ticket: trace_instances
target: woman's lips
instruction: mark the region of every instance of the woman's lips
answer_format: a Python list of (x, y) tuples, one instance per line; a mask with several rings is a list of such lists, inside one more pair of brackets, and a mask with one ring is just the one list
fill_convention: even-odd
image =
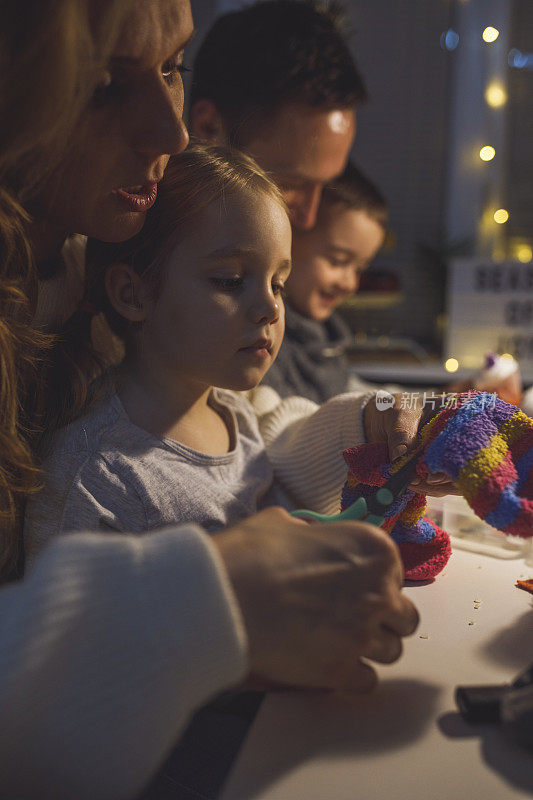
[(146, 211), (154, 205), (157, 197), (157, 182), (150, 182), (141, 186), (124, 188), (119, 188), (113, 192), (126, 207), (132, 212), (142, 212)]

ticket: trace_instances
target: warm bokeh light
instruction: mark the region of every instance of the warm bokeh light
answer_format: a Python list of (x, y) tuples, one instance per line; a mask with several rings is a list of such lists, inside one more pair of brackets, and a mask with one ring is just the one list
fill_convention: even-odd
[(509, 214), (507, 210), (502, 208), (495, 211), (493, 217), (495, 222), (499, 224), (503, 224), (507, 222), (509, 218)]
[(518, 260), (522, 263), (529, 263), (533, 258), (533, 249), (528, 245), (520, 245), (517, 249), (516, 253)]
[(446, 371), (451, 372), (456, 372), (459, 367), (459, 363), (457, 359), (453, 358), (448, 358), (450, 359), (447, 359), (444, 365)]
[(512, 354), (506, 353), (502, 353), (504, 354), (501, 354), (500, 358), (506, 360), (514, 361), (514, 358)]
[(482, 37), (485, 42), (490, 43), (494, 42), (498, 38), (499, 34), (499, 30), (491, 26), (487, 26), (483, 32)]
[(488, 105), (494, 108), (502, 107), (507, 101), (507, 93), (504, 87), (501, 83), (494, 81), (487, 86), (485, 93), (485, 99)]
[(492, 160), (495, 156), (496, 152), (494, 147), (487, 145), (482, 147), (479, 153), (479, 157), (484, 161), (488, 161)]

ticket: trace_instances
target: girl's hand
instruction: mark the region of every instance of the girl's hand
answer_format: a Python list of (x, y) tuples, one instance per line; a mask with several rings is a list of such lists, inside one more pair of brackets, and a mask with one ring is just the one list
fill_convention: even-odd
[(440, 497), (448, 495), (460, 495), (461, 493), (454, 483), (449, 480), (448, 476), (442, 473), (436, 473), (428, 476), (426, 482), (419, 477), (415, 478), (409, 486), (415, 492), (436, 497)]
[[(418, 428), (430, 418), (433, 411), (433, 405), (428, 403), (425, 409), (422, 400), (418, 397), (413, 398), (412, 408), (401, 408), (401, 394), (393, 394), (394, 402), (384, 410), (378, 408), (375, 398), (371, 398), (364, 409), (363, 422), (367, 442), (387, 442), (390, 460), (394, 461), (415, 447)], [(449, 494), (461, 494), (448, 477), (442, 474), (429, 475), (425, 482), (420, 478), (415, 478), (409, 488), (419, 493), (435, 496), (443, 496)]]

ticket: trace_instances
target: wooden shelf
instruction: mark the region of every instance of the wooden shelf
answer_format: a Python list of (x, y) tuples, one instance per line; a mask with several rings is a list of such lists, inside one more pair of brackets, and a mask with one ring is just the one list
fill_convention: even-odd
[(384, 309), (396, 306), (402, 302), (404, 298), (403, 292), (363, 292), (350, 297), (341, 304), (341, 308), (370, 309)]

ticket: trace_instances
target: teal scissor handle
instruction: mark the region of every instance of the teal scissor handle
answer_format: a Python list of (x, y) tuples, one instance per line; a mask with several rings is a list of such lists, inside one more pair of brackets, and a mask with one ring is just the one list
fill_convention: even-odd
[(307, 518), (326, 523), (347, 520), (363, 520), (371, 524), (381, 527), (385, 520), (384, 516), (372, 512), (387, 511), (393, 503), (406, 489), (415, 475), (417, 464), (420, 457), (420, 450), (416, 450), (405, 462), (385, 483), (366, 498), (360, 497), (351, 505), (342, 512), (334, 515), (326, 515), (304, 509), (300, 509), (292, 512), (292, 516), (300, 518)]
[(367, 503), (363, 497), (359, 497), (356, 501), (343, 511), (337, 514), (329, 515), (323, 514), (309, 510), (303, 509), (292, 511), (291, 515), (298, 518), (309, 518), (319, 522), (327, 523), (332, 522), (350, 520), (361, 520), (380, 527), (384, 521), (384, 517), (382, 517), (368, 513)]

